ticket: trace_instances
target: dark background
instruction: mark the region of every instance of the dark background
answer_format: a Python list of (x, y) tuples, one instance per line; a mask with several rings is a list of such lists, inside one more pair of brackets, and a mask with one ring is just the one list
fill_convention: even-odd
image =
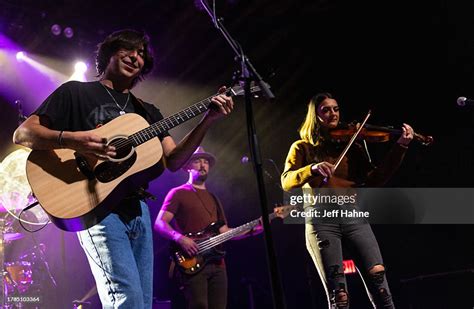
[[(473, 187), (474, 109), (457, 107), (456, 100), (459, 96), (474, 98), (474, 20), (474, 3), (467, 1), (403, 1), (391, 2), (369, 1), (230, 1), (217, 1), (217, 10), (228, 30), (241, 44), (257, 70), (271, 86), (277, 97), (273, 104), (259, 98), (253, 101), (262, 156), (275, 162), (280, 172), (290, 144), (298, 138), (297, 129), (304, 117), (308, 100), (317, 92), (324, 90), (333, 93), (339, 103), (344, 121), (360, 120), (370, 107), (374, 113), (369, 123), (399, 127), (403, 122), (411, 124), (418, 133), (435, 136), (435, 144), (429, 148), (413, 143), (403, 164), (389, 185), (395, 187)], [(112, 31), (124, 28), (145, 29), (150, 36), (155, 50), (155, 71), (133, 92), (160, 107), (164, 115), (169, 115), (215, 92), (219, 86), (232, 84), (232, 75), (237, 68), (232, 51), (201, 8), (190, 0), (121, 2), (103, 1), (2, 1), (0, 5), (0, 32), (14, 41), (31, 55), (51, 58), (63, 64), (49, 65), (65, 74), (71, 74), (69, 67), (78, 58), (84, 59), (93, 71), (95, 45)], [(373, 227), (384, 257), (394, 298), (399, 308), (473, 308), (473, 225), (440, 225), (378, 225)], [(240, 158), (248, 152), (243, 100), (237, 97), (235, 110), (231, 116), (215, 125), (206, 136), (203, 145), (219, 159), (208, 182), (208, 188), (222, 198), (230, 225), (237, 226), (259, 216), (260, 211), (252, 166), (240, 164)], [(74, 234), (62, 232), (50, 225), (39, 232), (8, 244), (6, 250), (7, 260), (14, 261), (34, 244), (33, 237), (47, 245), (47, 259), (58, 282), (58, 288), (49, 288), (44, 278), (45, 308), (70, 308), (72, 300), (81, 298), (95, 285)], [(272, 225), (278, 260), (288, 308), (324, 308), (324, 293), (304, 244), (304, 227), (275, 221)], [(249, 308), (247, 282), (251, 285), (256, 308), (271, 308), (271, 297), (263, 237), (227, 243), (227, 259), (229, 282), (229, 308)], [(22, 98), (26, 114), (32, 112), (44, 99), (22, 93), (13, 87), (0, 92), (0, 160), (15, 149), (9, 140), (17, 124), (17, 113), (11, 98)], [(174, 291), (167, 279), (167, 242), (157, 236), (155, 240), (155, 296), (161, 300), (172, 298)], [(166, 173), (152, 183), (151, 190), (157, 197), (157, 202), (151, 202), (153, 220), (166, 193), (170, 188), (186, 181), (186, 173)], [(349, 276), (352, 308), (370, 308), (359, 279)], [(282, 193), (275, 184), (280, 176), (267, 159), (264, 167), (274, 179), (266, 178), (270, 204), (282, 202)], [(55, 23), (73, 28), (76, 34), (71, 39), (51, 36), (50, 27)], [(178, 141), (197, 123), (194, 119), (170, 132)], [(390, 144), (375, 144), (369, 146), (376, 161), (380, 161)], [(97, 307), (97, 295), (89, 299)]]

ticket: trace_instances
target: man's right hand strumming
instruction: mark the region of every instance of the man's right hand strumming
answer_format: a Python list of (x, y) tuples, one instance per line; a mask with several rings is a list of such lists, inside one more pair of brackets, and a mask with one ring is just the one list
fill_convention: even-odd
[(108, 141), (91, 131), (61, 131), (50, 129), (51, 124), (47, 117), (41, 117), (37, 115), (30, 115), (15, 131), (13, 137), (13, 142), (32, 149), (43, 150), (66, 148), (71, 149), (84, 154), (90, 154), (100, 159), (106, 160), (110, 157), (116, 156), (115, 147), (105, 145)]
[(65, 148), (69, 148), (85, 154), (90, 154), (100, 159), (105, 160), (116, 155), (115, 147), (111, 146), (107, 146), (107, 140), (91, 132), (85, 131), (79, 131), (75, 132), (62, 132), (62, 146)]
[(197, 244), (190, 238), (183, 235), (181, 235), (176, 241), (181, 247), (189, 256), (193, 256), (197, 254), (199, 249), (198, 248)]

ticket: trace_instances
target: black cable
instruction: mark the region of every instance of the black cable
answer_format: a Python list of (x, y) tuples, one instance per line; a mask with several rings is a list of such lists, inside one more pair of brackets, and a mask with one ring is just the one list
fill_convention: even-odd
[(40, 204), (38, 203), (40, 202), (36, 202), (32, 204), (21, 210), (21, 211), (18, 216), (20, 226), (26, 231), (30, 233), (34, 233), (39, 231), (46, 227), (50, 222), (49, 218), (48, 220), (44, 225), (39, 228), (35, 230), (30, 230), (26, 227), (23, 224), (21, 217), (24, 212)]

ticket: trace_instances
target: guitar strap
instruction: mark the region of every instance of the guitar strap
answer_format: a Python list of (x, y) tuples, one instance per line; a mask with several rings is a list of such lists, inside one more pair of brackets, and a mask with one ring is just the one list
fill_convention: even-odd
[[(136, 113), (145, 118), (149, 124), (151, 124), (156, 122), (159, 120), (154, 118), (152, 112), (148, 110), (148, 106), (146, 105), (142, 99), (138, 98), (132, 94), (132, 95), (135, 100), (132, 100), (132, 104), (134, 105)], [(130, 197), (132, 198), (147, 199), (156, 200), (156, 196), (145, 190), (149, 189), (147, 184), (146, 186), (138, 188), (135, 193)]]
[(226, 224), (227, 226), (227, 222), (226, 217), (223, 210), (223, 207), (220, 201), (217, 197), (217, 196), (212, 193), (213, 192), (208, 191), (216, 202), (217, 210), (218, 219), (219, 221), (221, 217), (223, 220), (225, 225)]
[(150, 124), (152, 124), (158, 121), (158, 119), (154, 119), (153, 114), (148, 110), (148, 106), (146, 104), (145, 105), (143, 100), (134, 96), (133, 97), (137, 100), (133, 100), (134, 103), (135, 101), (139, 104), (134, 104), (136, 110), (138, 114), (139, 114), (146, 119), (149, 123)]

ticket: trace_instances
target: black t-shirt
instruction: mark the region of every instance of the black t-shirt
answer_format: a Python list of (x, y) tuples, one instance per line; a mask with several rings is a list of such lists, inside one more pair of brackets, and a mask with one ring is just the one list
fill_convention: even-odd
[[(150, 124), (164, 119), (158, 108), (151, 104), (140, 101), (131, 93), (127, 104), (128, 94), (122, 93), (110, 88), (105, 89), (103, 85), (98, 81), (92, 82), (85, 82), (71, 81), (65, 83), (55, 90), (41, 105), (33, 114), (40, 116), (47, 116), (51, 123), (50, 128), (54, 130), (75, 131), (85, 131), (93, 129), (105, 124), (120, 115), (121, 108), (128, 113), (135, 113), (139, 114), (147, 120)], [(141, 214), (138, 198), (128, 198), (123, 201), (116, 207), (114, 211), (122, 216), (126, 221)], [(157, 137), (162, 141), (164, 137), (169, 136), (167, 131)], [(111, 96), (116, 100), (114, 101)]]

